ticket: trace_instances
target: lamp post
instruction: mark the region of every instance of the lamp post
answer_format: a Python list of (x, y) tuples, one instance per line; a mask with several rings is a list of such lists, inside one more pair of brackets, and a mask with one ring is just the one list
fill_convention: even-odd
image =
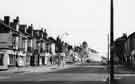
[(114, 66), (113, 53), (113, 46), (114, 32), (114, 28), (113, 30), (114, 26), (114, 21), (113, 23), (114, 19), (114, 14), (112, 13), (114, 13), (113, 0), (111, 0), (110, 5), (110, 80), (112, 81), (114, 78)]

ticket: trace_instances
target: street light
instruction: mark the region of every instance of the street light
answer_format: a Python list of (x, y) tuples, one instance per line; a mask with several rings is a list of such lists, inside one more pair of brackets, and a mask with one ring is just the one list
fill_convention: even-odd
[(113, 31), (114, 25), (114, 21), (113, 23), (114, 19), (114, 14), (112, 13), (114, 13), (113, 0), (111, 0), (110, 5), (110, 79), (111, 81), (114, 80), (114, 66), (113, 53), (113, 45), (114, 33), (114, 29)]

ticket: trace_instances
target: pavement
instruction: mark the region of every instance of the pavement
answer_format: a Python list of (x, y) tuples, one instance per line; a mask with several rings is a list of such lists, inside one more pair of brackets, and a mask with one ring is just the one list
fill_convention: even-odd
[(112, 83), (110, 84), (135, 84), (135, 70), (130, 69), (122, 65), (115, 65), (114, 68), (114, 72), (115, 72), (114, 76), (114, 80), (110, 82)]
[(114, 73), (121, 74), (135, 74), (135, 69), (131, 69), (123, 65), (118, 65), (120, 66), (115, 66), (114, 71), (116, 72)]
[(63, 66), (59, 66), (55, 64), (48, 64), (50, 65), (39, 66), (35, 66), (21, 67), (14, 67), (7, 69), (9, 70), (0, 71), (0, 73), (22, 73), (20, 72), (26, 73), (39, 72), (50, 72), (59, 70), (68, 68), (74, 66), (74, 65), (65, 64), (63, 68)]
[(115, 74), (114, 80), (110, 81), (108, 81), (107, 79), (106, 84), (135, 84), (135, 74), (131, 75), (132, 74), (127, 74), (121, 75)]
[(135, 84), (135, 74), (131, 74), (125, 73), (126, 74), (121, 73), (123, 74), (114, 74), (114, 80), (109, 82), (111, 82), (111, 84)]

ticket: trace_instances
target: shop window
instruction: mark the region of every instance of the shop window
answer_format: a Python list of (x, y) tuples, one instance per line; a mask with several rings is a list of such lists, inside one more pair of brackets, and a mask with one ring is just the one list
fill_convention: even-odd
[(10, 64), (15, 64), (15, 56), (11, 54), (9, 54)]
[(42, 53), (43, 52), (43, 48), (40, 48), (40, 52)]
[(4, 54), (0, 54), (0, 65), (3, 65), (3, 62)]
[(32, 52), (32, 48), (30, 47), (28, 47), (28, 52)]

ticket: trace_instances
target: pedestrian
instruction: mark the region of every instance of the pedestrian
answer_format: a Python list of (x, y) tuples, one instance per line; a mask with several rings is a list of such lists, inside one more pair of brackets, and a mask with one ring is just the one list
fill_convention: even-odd
[(83, 64), (85, 63), (85, 59), (88, 57), (89, 53), (88, 46), (87, 42), (84, 41), (82, 44), (81, 51), (80, 50), (81, 60)]
[(50, 63), (53, 64), (52, 59), (52, 54), (50, 57)]
[(60, 52), (61, 64), (64, 68), (65, 61), (64, 63), (65, 53), (63, 51), (61, 54)]
[(60, 66), (61, 62), (61, 58), (60, 53), (57, 53), (57, 65)]
[(135, 59), (135, 50), (132, 50), (131, 54), (131, 58), (132, 62), (131, 60), (132, 66), (134, 69)]
[(53, 64), (56, 64), (56, 53), (52, 56), (52, 60)]
[(52, 43), (51, 46), (51, 55), (52, 53), (51, 59), (51, 63), (54, 64), (55, 64), (55, 53), (56, 55), (55, 48), (55, 43)]
[(51, 64), (55, 64), (55, 55), (53, 54), (51, 54), (50, 60)]
[(53, 58), (52, 60), (53, 55), (51, 51), (49, 52), (50, 54), (50, 59), (49, 57), (50, 64), (53, 64)]
[(50, 60), (49, 59), (50, 55), (49, 51), (47, 51), (45, 57), (46, 57), (45, 59), (45, 63), (47, 66)]

